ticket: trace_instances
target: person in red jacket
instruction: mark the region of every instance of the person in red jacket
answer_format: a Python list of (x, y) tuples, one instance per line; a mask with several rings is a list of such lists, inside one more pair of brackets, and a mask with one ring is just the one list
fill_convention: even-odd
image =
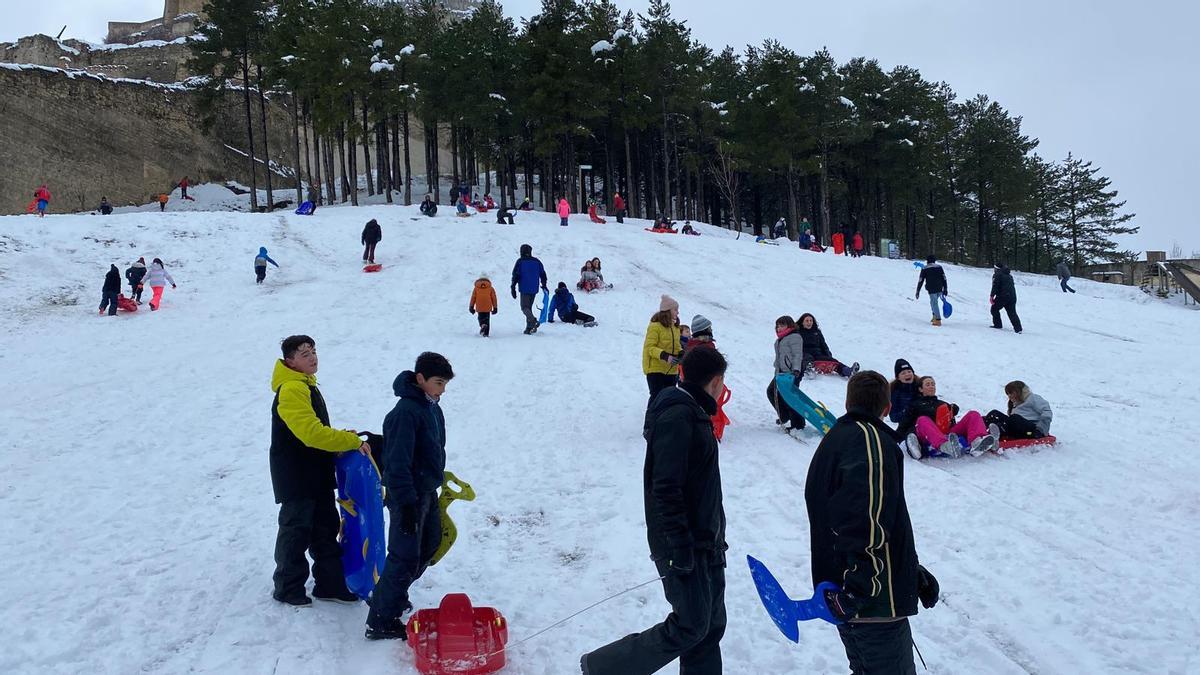
[(179, 186), (181, 191), (181, 198), (185, 200), (194, 201), (194, 198), (190, 197), (187, 192), (188, 188), (190, 184), (188, 176), (184, 176), (179, 182)]
[(864, 243), (863, 238), (860, 232), (856, 231), (853, 235), (852, 240), (852, 251), (854, 257), (861, 257), (864, 249)]
[(30, 212), (36, 211), (39, 217), (44, 217), (46, 211), (51, 197), (51, 195), (46, 185), (44, 184), (35, 190), (34, 197), (27, 210)]
[(617, 223), (623, 223), (623, 220), (626, 214), (626, 206), (624, 200), (619, 193), (614, 193), (613, 202), (613, 207)]

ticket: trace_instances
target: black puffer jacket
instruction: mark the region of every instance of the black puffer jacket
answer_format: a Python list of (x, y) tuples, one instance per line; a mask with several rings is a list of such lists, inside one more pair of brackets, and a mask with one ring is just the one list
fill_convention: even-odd
[(722, 552), (726, 549), (725, 526), (719, 465), (718, 445), (713, 434), (711, 416), (718, 410), (715, 401), (699, 387), (683, 381), (678, 387), (662, 391), (646, 414), (644, 429), (647, 447), (644, 469), (644, 500), (648, 542), (652, 560), (669, 559), (673, 549), (690, 548)]
[(809, 520), (813, 586), (829, 580), (864, 600), (855, 618), (878, 619), (903, 617), (917, 614), (918, 559), (903, 486), (903, 460), (894, 432), (879, 419), (860, 410), (851, 410), (836, 423), (819, 445), (810, 464), (805, 487), (805, 498)]
[(994, 273), (993, 278), (993, 282), (990, 295), (994, 298), (995, 302), (1001, 304), (1015, 303), (1017, 299), (1015, 289), (1014, 281), (1011, 274), (1007, 268), (997, 268)]
[(118, 268), (114, 265), (110, 265), (110, 269), (106, 274), (104, 283), (102, 287), (102, 292), (120, 292), (121, 288), (121, 276)]
[(833, 360), (832, 354), (814, 317), (812, 329), (804, 329), (803, 324), (804, 318), (812, 315), (806, 313), (798, 320), (796, 331), (804, 340), (804, 355), (813, 360)]
[(917, 395), (909, 404), (906, 412), (898, 422), (897, 434), (903, 438), (913, 431), (917, 420), (921, 417), (928, 417), (936, 421), (937, 409), (943, 405), (949, 406), (952, 416), (956, 417), (960, 408), (955, 404), (946, 403), (935, 396)]
[(376, 220), (372, 219), (365, 226), (361, 236), (361, 243), (365, 244), (372, 243), (378, 243), (382, 238), (382, 234), (381, 227)]
[(446, 460), (445, 445), (446, 441), (445, 418), (439, 405), (429, 399), (417, 385), (413, 371), (403, 371), (393, 382), (394, 394), (400, 398), (393, 409), (385, 418), (383, 428), (383, 484), (388, 490), (388, 500), (400, 505), (416, 503), (420, 496), (434, 491), (442, 484)]

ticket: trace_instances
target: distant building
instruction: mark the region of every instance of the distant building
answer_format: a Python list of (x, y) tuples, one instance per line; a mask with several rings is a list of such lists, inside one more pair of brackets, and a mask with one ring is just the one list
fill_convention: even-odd
[(197, 23), (203, 16), (202, 8), (205, 0), (164, 0), (163, 17), (141, 22), (109, 22), (106, 40), (109, 44), (116, 43), (133, 44), (149, 40), (159, 40), (170, 41), (193, 34)]

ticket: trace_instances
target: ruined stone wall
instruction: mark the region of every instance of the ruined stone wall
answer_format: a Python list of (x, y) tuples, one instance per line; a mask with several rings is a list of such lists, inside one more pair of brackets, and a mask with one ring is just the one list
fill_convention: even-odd
[(191, 57), (190, 48), (184, 42), (154, 43), (142, 46), (108, 45), (98, 47), (76, 40), (57, 41), (44, 34), (22, 38), (13, 44), (0, 45), (0, 63), (29, 64), (68, 69), (77, 69), (114, 78), (125, 78), (166, 83), (182, 81), (190, 76), (185, 64)]
[[(34, 189), (45, 182), (55, 197), (51, 209), (58, 212), (92, 209), (103, 195), (117, 205), (146, 203), (186, 174), (194, 183), (233, 180), (249, 185), (248, 160), (225, 145), (244, 151), (247, 146), (241, 100), (237, 93), (230, 93), (211, 132), (204, 132), (195, 94), (174, 86), (121, 82), (99, 77), (44, 68), (0, 66), (0, 214), (23, 213)], [(282, 103), (271, 103), (268, 123), (273, 162), (287, 168), (293, 163), (291, 111)], [(283, 193), (279, 198), (294, 197), (292, 179), (277, 176), (274, 183)], [(259, 186), (263, 185), (263, 173), (259, 170)]]

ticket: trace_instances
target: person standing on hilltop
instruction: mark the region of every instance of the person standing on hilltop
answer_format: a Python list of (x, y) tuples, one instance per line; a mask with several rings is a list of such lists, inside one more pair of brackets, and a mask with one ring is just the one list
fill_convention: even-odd
[(186, 175), (179, 181), (179, 185), (181, 192), (181, 198), (185, 200), (192, 201), (196, 201), (188, 195), (189, 179)]
[(941, 326), (941, 310), (940, 301), (943, 296), (948, 294), (948, 284), (944, 270), (937, 262), (935, 255), (928, 255), (925, 265), (920, 273), (915, 296), (918, 300), (923, 284), (928, 295), (932, 314), (931, 324), (935, 326)]
[(26, 211), (32, 212), (36, 211), (39, 217), (44, 217), (51, 199), (51, 195), (47, 185), (43, 184), (35, 190), (32, 201)]
[(615, 192), (613, 199), (613, 205), (615, 217), (617, 223), (623, 223), (626, 212), (626, 204), (619, 192)]
[(1022, 324), (1015, 307), (1017, 300), (1014, 282), (1008, 267), (1002, 263), (996, 266), (993, 277), (993, 282), (990, 294), (991, 302), (992, 327), (996, 329), (1003, 329), (1003, 325), (999, 311), (1004, 310), (1007, 314), (1014, 332), (1018, 334), (1022, 333)]
[(557, 212), (560, 218), (560, 226), (568, 226), (568, 219), (571, 212), (570, 206), (566, 198), (564, 197), (559, 200), (557, 207)]

